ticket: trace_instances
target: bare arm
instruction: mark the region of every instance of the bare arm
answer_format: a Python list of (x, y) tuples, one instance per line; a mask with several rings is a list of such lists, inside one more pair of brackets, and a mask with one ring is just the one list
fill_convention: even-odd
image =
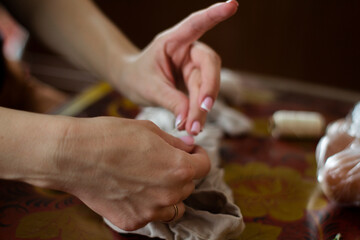
[(140, 52), (125, 36), (122, 32), (107, 19), (91, 1), (87, 0), (29, 0), (25, 1), (19, 0), (6, 0), (6, 5), (15, 15), (25, 25), (42, 40), (46, 44), (59, 53), (63, 55), (77, 65), (83, 67), (102, 79), (111, 80), (115, 78), (111, 75), (114, 68), (121, 69), (122, 65), (122, 60), (126, 58), (130, 55)]
[(46, 185), (46, 179), (50, 168), (55, 155), (55, 150), (60, 140), (64, 135), (66, 126), (69, 122), (70, 118), (57, 116), (50, 116), (9, 109), (0, 107), (0, 178), (11, 180), (23, 181), (31, 184), (40, 185)]
[[(195, 12), (173, 27), (161, 33), (144, 49), (140, 52), (97, 8), (90, 0), (25, 0), (7, 0), (8, 6), (16, 12), (22, 20), (50, 46), (77, 64), (82, 66), (102, 79), (110, 82), (119, 90), (136, 103), (146, 105), (159, 105), (172, 111), (177, 117), (177, 128), (181, 130), (186, 129), (189, 134), (196, 135), (200, 132), (205, 122), (207, 112), (211, 109), (219, 90), (219, 86), (221, 63), (220, 57), (209, 47), (196, 41), (209, 30), (236, 13), (238, 4), (235, 0), (215, 4), (205, 9)], [(188, 91), (188, 96), (176, 88), (178, 82), (184, 82)]]
[[(190, 195), (194, 188), (193, 180), (204, 177), (210, 169), (210, 162), (204, 149), (187, 145), (180, 140), (162, 131), (151, 122), (108, 117), (84, 119), (58, 116), (48, 116), (0, 108), (0, 178), (24, 181), (35, 185), (63, 190), (73, 194), (95, 211), (108, 219), (114, 224), (126, 230), (133, 230), (143, 226), (149, 222), (171, 219), (174, 213), (173, 204), (177, 204), (179, 211), (178, 219), (184, 214), (185, 208), (182, 201)], [(236, 0), (219, 3), (191, 15), (179, 24), (157, 36), (151, 44), (141, 52), (127, 40), (125, 36), (101, 14), (91, 2), (86, 0), (7, 0), (7, 6), (14, 10), (21, 19), (49, 45), (66, 56), (74, 62), (83, 66), (102, 78), (110, 81), (119, 89), (124, 89), (135, 101), (146, 104), (157, 104), (167, 108), (182, 119), (178, 127), (196, 135), (205, 121), (206, 111), (201, 106), (205, 98), (210, 97), (214, 102), (219, 88), (220, 60), (214, 51), (205, 45), (195, 41), (203, 34), (217, 24), (235, 14), (237, 7)], [(183, 80), (189, 89), (189, 97), (175, 89), (175, 81)], [(183, 78), (178, 79), (174, 76), (180, 72)], [(171, 64), (176, 67), (175, 73), (171, 71)]]
[(151, 122), (111, 117), (85, 118), (78, 118), (44, 115), (8, 109), (0, 107), (0, 178), (5, 179), (22, 181), (34, 185), (64, 191), (75, 195), (94, 211), (110, 220), (115, 225), (126, 230), (134, 230), (152, 221), (159, 221), (171, 219), (174, 213), (172, 205), (177, 204), (179, 211), (178, 219), (184, 214), (185, 208), (182, 201), (190, 195), (194, 188), (193, 180), (204, 177), (210, 169), (210, 162), (204, 149), (187, 145), (179, 139), (172, 136), (162, 131)]

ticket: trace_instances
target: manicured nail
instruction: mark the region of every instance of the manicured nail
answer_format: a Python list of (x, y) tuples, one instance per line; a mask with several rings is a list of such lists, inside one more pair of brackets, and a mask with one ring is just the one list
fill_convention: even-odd
[(179, 128), (180, 125), (182, 121), (182, 117), (180, 113), (176, 118), (175, 123), (175, 127), (176, 129)]
[(210, 111), (213, 105), (213, 99), (210, 97), (206, 97), (203, 101), (201, 105), (201, 108), (208, 112)]
[(189, 135), (181, 137), (180, 138), (185, 144), (189, 145), (193, 145), (194, 143), (194, 138), (191, 136), (187, 136)]
[(196, 122), (193, 122), (191, 129), (191, 133), (196, 134), (198, 134), (199, 133), (201, 129), (200, 130), (200, 125), (199, 121), (194, 121)]
[(234, 2), (238, 5), (237, 6), (240, 4), (235, 0), (227, 0), (226, 3)]

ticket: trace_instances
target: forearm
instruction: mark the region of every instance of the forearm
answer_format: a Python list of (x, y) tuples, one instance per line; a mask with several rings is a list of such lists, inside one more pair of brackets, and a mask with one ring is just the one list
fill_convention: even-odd
[(20, 111), (8, 109), (0, 107), (0, 178), (5, 179), (22, 181), (39, 186), (49, 186), (50, 182), (49, 176), (54, 166), (54, 161), (58, 145), (61, 141), (70, 118), (57, 116), (43, 115)]
[(25, 1), (19, 0), (10, 0), (5, 3), (18, 17), (28, 27), (42, 40), (53, 49), (66, 57), (75, 64), (84, 68), (101, 78), (105, 80), (113, 81), (113, 69), (118, 68), (122, 68), (124, 59), (133, 54), (139, 51), (99, 10), (90, 0), (78, 0), (74, 1), (70, 0), (29, 0)]

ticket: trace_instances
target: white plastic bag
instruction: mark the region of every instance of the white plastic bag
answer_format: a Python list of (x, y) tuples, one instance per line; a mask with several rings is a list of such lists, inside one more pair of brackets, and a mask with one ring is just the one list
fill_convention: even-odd
[(326, 134), (322, 137), (317, 146), (316, 152), (316, 156), (318, 167), (318, 180), (325, 195), (330, 199), (338, 203), (349, 205), (360, 205), (360, 102), (358, 102), (346, 118), (340, 119), (332, 123), (327, 127)]

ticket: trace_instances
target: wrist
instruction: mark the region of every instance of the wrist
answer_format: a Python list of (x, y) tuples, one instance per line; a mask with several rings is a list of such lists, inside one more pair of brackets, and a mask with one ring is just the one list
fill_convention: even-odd
[(109, 61), (108, 65), (106, 75), (107, 73), (107, 78), (106, 78), (112, 86), (113, 86), (118, 90), (126, 89), (126, 84), (125, 82), (129, 68), (131, 68), (133, 64), (136, 60), (138, 57), (140, 52), (138, 49), (132, 48), (125, 51), (126, 52), (119, 50), (118, 52), (122, 54), (115, 54), (115, 51), (111, 59), (113, 60)]
[[(68, 151), (64, 140), (71, 130), (73, 125), (76, 123), (76, 118), (61, 116), (47, 116), (47, 127), (45, 131), (39, 130), (39, 140), (34, 147), (34, 158), (33, 160), (35, 165), (29, 169), (28, 173), (23, 181), (36, 186), (60, 190), (66, 190), (62, 187), (68, 179), (66, 179), (66, 169), (61, 168), (62, 153)], [(73, 168), (69, 163), (68, 168), (69, 169)]]
[(53, 187), (54, 178), (56, 178), (56, 166), (55, 162), (58, 145), (71, 119), (67, 117), (54, 116), (38, 114), (1, 108), (0, 129), (0, 150), (1, 154), (0, 159), (0, 177), (4, 179), (22, 181), (34, 185), (42, 187)]

